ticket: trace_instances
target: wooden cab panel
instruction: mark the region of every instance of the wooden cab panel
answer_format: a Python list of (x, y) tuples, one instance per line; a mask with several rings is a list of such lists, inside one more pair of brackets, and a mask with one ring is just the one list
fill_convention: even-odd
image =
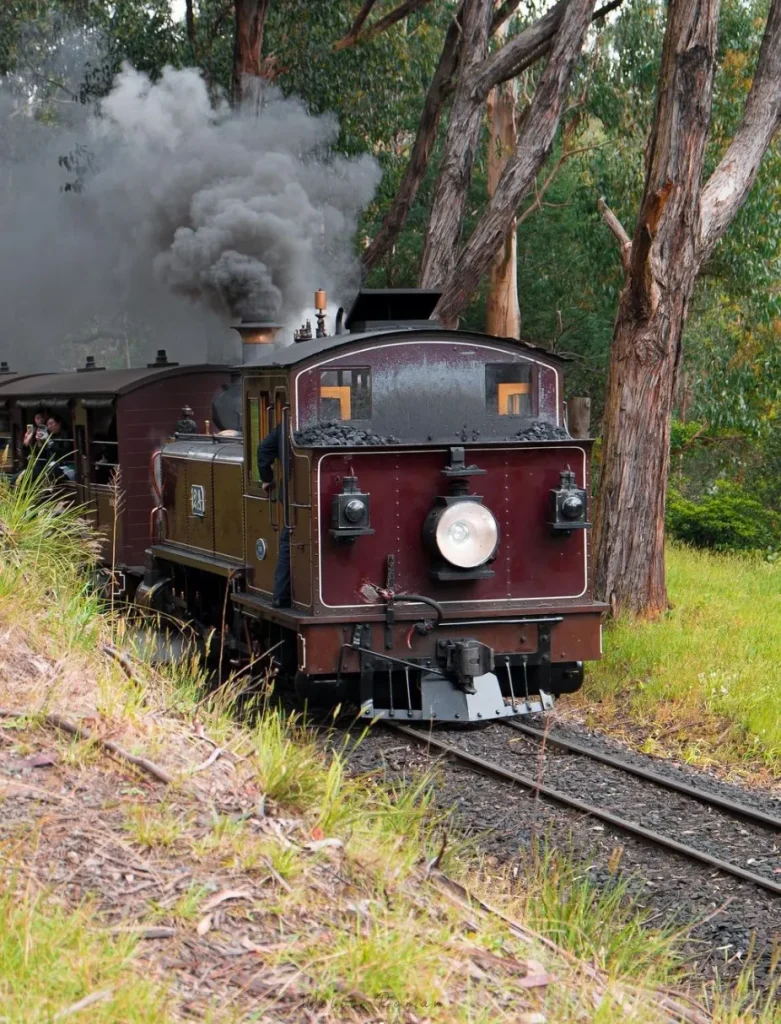
[(242, 560), (244, 552), (244, 525), (243, 518), (241, 446), (235, 444), (237, 459), (229, 461), (215, 460), (213, 464), (214, 547), (215, 553)]

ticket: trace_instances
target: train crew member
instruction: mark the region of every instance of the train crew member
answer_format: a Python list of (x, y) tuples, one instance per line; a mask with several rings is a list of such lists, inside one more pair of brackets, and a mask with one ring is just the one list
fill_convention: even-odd
[[(272, 607), (290, 607), (291, 600), (290, 527), (283, 526), (280, 532), (279, 555), (275, 571), (272, 603)], [(258, 446), (257, 455), (258, 471), (264, 493), (270, 496), (274, 485), (273, 465), (280, 457), (281, 427), (276, 426)], [(284, 506), (287, 497), (285, 491), (288, 482), (283, 480), (281, 498)]]

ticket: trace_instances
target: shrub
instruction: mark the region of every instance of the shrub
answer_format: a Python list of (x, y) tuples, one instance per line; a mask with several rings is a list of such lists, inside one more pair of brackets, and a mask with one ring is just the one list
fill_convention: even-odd
[(667, 529), (672, 536), (693, 546), (720, 550), (765, 551), (781, 548), (781, 517), (737, 484), (726, 481), (718, 481), (710, 493), (697, 502), (687, 498), (673, 486), (669, 488), (666, 516)]

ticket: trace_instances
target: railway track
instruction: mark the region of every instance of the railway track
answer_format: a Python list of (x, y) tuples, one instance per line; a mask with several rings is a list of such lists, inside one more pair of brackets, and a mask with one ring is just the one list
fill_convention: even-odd
[[(428, 732), (385, 720), (384, 724), (389, 729), (463, 764), (521, 787), (545, 799), (587, 815), (655, 846), (665, 849), (759, 887), (781, 897), (781, 882), (760, 874), (696, 848), (601, 807), (591, 804), (529, 776), (477, 755)], [(639, 767), (559, 736), (544, 733), (531, 727), (513, 722), (500, 723), (541, 742), (560, 747), (602, 763), (669, 791), (676, 792), (736, 818), (773, 829), (781, 839), (781, 820), (761, 811), (722, 797), (699, 790), (687, 784)]]

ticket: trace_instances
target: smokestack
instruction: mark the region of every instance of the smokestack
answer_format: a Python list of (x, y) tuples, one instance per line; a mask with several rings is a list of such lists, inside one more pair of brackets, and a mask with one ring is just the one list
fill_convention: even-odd
[(164, 349), (158, 349), (155, 361), (147, 364), (147, 368), (154, 368), (175, 366), (179, 365), (178, 363), (169, 361), (167, 357), (167, 351)]
[(264, 321), (258, 321), (243, 319), (237, 324), (232, 325), (242, 339), (242, 365), (254, 365), (260, 360), (261, 346), (273, 343), (282, 325), (276, 323)]
[(77, 372), (79, 373), (96, 371), (105, 369), (105, 367), (101, 367), (96, 365), (94, 356), (88, 354), (84, 367), (78, 368)]

